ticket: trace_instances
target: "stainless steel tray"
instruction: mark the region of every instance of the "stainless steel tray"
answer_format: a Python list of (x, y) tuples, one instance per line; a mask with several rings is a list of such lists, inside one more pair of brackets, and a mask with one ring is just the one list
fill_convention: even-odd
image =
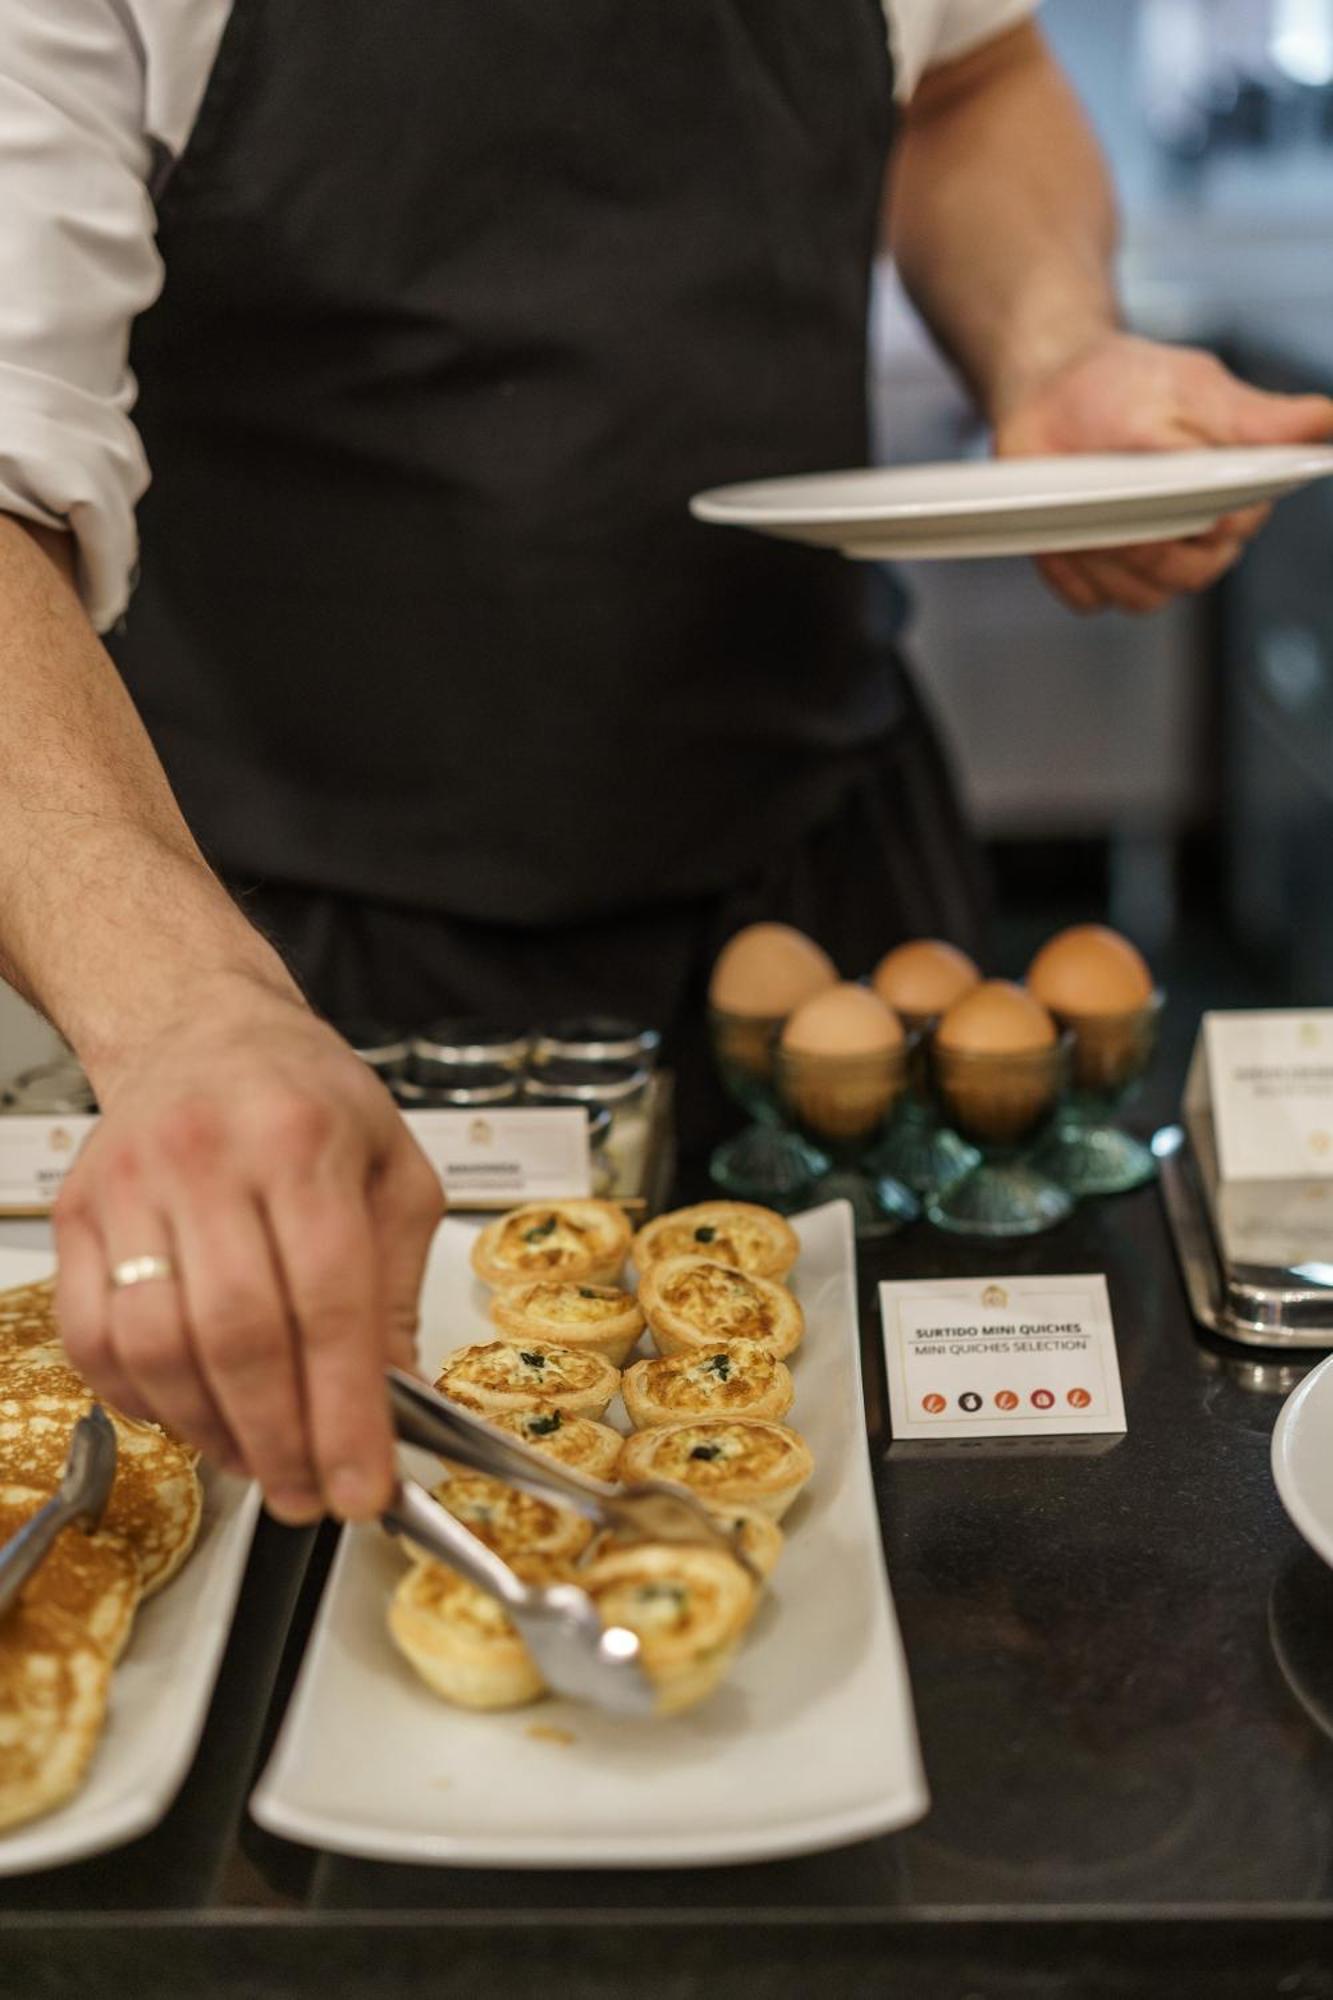
[(1194, 1316), (1201, 1324), (1228, 1340), (1265, 1348), (1333, 1349), (1333, 1265), (1313, 1264), (1280, 1268), (1233, 1262), (1223, 1255), (1214, 1229), (1200, 1165), (1186, 1130), (1170, 1125), (1157, 1134), (1152, 1144), (1159, 1162), (1162, 1197)]

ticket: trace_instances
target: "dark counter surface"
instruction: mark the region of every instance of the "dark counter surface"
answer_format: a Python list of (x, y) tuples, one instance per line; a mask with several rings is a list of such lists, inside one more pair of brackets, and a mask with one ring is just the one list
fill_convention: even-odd
[[(307, 1626), (330, 1548), (264, 1524), (201, 1751), (179, 1801), (158, 1833), (96, 1861), (0, 1884), (0, 1993), (316, 1993), (336, 1979), (340, 1994), (692, 1996), (696, 1993), (961, 1996), (1168, 1994), (1327, 2000), (1333, 1989), (1333, 1578), (1305, 1549), (1281, 1509), (1269, 1472), (1270, 1430), (1301, 1365), (1227, 1352), (1192, 1329), (1154, 1190), (1086, 1209), (1058, 1232), (1009, 1250), (957, 1244), (917, 1228), (865, 1257), (863, 1311), (871, 1441), (888, 1561), (912, 1676), (934, 1810), (916, 1829), (820, 1856), (733, 1869), (562, 1873), (412, 1869), (315, 1854), (261, 1834), (243, 1808)], [(888, 1444), (874, 1279), (945, 1272), (1106, 1271), (1116, 1314), (1129, 1435), (1055, 1447), (949, 1445), (919, 1456)]]

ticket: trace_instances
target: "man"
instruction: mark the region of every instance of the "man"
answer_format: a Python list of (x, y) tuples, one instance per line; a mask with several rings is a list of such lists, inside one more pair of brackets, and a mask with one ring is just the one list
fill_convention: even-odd
[[(306, 1001), (257, 916), (326, 1013), (605, 1002), (684, 1019), (711, 949), (748, 914), (804, 918), (852, 971), (870, 938), (968, 926), (967, 859), (937, 759), (889, 640), (866, 627), (862, 571), (832, 556), (699, 528), (685, 510), (697, 487), (864, 460), (865, 301), (886, 157), (894, 155), (894, 243), (906, 282), (1012, 454), (1295, 440), (1330, 434), (1330, 404), (1257, 395), (1204, 356), (1142, 344), (1119, 332), (1111, 284), (1113, 210), (1099, 153), (1021, 0), (761, 0), (324, 0), (0, 0), (0, 913), (0, 969), (64, 1031), (92, 1076), (105, 1115), (58, 1204), (59, 1308), (72, 1354), (111, 1401), (168, 1422), (221, 1464), (254, 1473), (280, 1518), (370, 1514), (386, 1495), (391, 1453), (379, 1369), (407, 1351), (439, 1191), (383, 1091)], [(1259, 523), (1240, 516), (1206, 538), (1044, 565), (1071, 606), (1149, 609), (1218, 577)], [(135, 508), (145, 483), (125, 349), (132, 325), (152, 488), (142, 508), (143, 578), (130, 600)], [(130, 606), (112, 665), (98, 638)]]

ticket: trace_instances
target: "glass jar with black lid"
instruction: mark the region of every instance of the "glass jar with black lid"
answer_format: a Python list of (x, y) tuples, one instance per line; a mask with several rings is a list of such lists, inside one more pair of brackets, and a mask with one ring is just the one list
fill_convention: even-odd
[(539, 1028), (533, 1040), (530, 1068), (544, 1071), (551, 1063), (566, 1062), (615, 1067), (627, 1064), (651, 1072), (656, 1065), (662, 1040), (657, 1030), (620, 1017), (593, 1014), (559, 1020)]
[(421, 1083), (412, 1078), (401, 1079), (393, 1084), (394, 1095), (401, 1108), (413, 1110), (434, 1109), (475, 1110), (499, 1108), (519, 1102), (523, 1081), (519, 1072), (502, 1064), (489, 1062), (469, 1065), (460, 1064), (444, 1067), (430, 1083)]
[(364, 1061), (390, 1086), (407, 1075), (410, 1055), (410, 1037), (406, 1031), (375, 1020), (358, 1019), (338, 1024), (339, 1031), (354, 1052)]
[(516, 1074), (522, 1071), (529, 1057), (532, 1039), (530, 1031), (516, 1024), (483, 1017), (448, 1017), (435, 1022), (411, 1036), (409, 1073), (413, 1083), (432, 1088), (441, 1084), (449, 1087), (453, 1074), (460, 1069), (499, 1068)]

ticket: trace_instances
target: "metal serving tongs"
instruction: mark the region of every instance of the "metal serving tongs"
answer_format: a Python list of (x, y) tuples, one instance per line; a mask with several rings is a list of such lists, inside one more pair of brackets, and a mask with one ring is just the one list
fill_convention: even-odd
[(57, 1491), (0, 1550), (0, 1618), (9, 1610), (22, 1588), (44, 1560), (62, 1531), (75, 1522), (91, 1530), (99, 1526), (115, 1475), (117, 1459), (117, 1442), (114, 1426), (97, 1403), (74, 1425), (68, 1456)]
[[(625, 1715), (650, 1714), (655, 1704), (654, 1690), (640, 1666), (638, 1636), (623, 1627), (605, 1627), (589, 1595), (575, 1584), (530, 1586), (416, 1481), (404, 1477), (382, 1522), (387, 1530), (422, 1547), (501, 1601), (551, 1689)], [(399, 1440), (511, 1484), (539, 1499), (572, 1508), (599, 1525), (626, 1530), (638, 1538), (717, 1545), (742, 1561), (734, 1539), (686, 1492), (662, 1482), (623, 1488), (590, 1478), (524, 1446), (401, 1370), (386, 1370), (391, 1415)]]

